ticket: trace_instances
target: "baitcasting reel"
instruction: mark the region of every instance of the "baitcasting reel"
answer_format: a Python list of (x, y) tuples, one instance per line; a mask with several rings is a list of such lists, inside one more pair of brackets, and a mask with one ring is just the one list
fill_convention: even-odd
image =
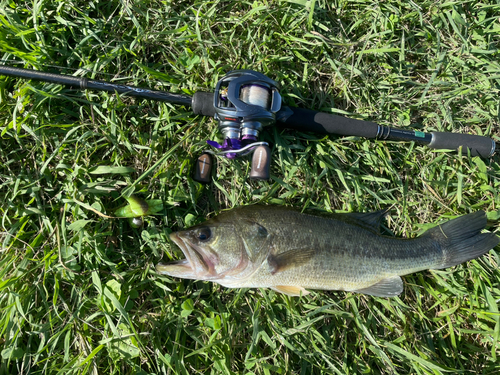
[(211, 155), (220, 156), (230, 159), (246, 155), (253, 152), (252, 165), (250, 179), (269, 179), (270, 151), (267, 142), (258, 142), (258, 136), (263, 127), (274, 124), (276, 120), (276, 114), (281, 108), (282, 102), (277, 83), (259, 72), (248, 70), (235, 70), (230, 72), (217, 83), (214, 95), (215, 118), (218, 122), (219, 130), (225, 138), (222, 145), (215, 141), (206, 141), (210, 145), (214, 147), (219, 151), (206, 150), (197, 160), (194, 180), (201, 182), (209, 182), (212, 163)]

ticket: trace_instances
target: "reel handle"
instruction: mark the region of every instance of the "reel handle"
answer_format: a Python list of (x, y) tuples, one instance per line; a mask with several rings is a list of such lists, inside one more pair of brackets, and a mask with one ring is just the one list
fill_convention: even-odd
[[(249, 175), (250, 179), (257, 180), (266, 180), (270, 179), (270, 173), (271, 151), (267, 145), (258, 145), (253, 151), (251, 170)], [(213, 156), (208, 152), (204, 152), (196, 161), (195, 168), (195, 172), (193, 176), (194, 180), (201, 183), (209, 183), (211, 180), (211, 171), (213, 164)]]
[(270, 180), (270, 169), (271, 155), (271, 151), (269, 147), (265, 145), (257, 146), (253, 153), (251, 170), (249, 175), (250, 179), (257, 180)]

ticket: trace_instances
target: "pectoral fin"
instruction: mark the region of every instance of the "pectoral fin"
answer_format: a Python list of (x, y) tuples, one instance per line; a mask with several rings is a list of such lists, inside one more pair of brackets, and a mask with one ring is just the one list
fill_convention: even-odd
[(270, 288), (278, 292), (291, 296), (304, 296), (311, 293), (302, 287), (298, 286), (275, 286)]
[(296, 267), (301, 266), (309, 261), (315, 255), (315, 249), (297, 249), (288, 251), (280, 254), (274, 255), (272, 254), (268, 256), (268, 263), (272, 275), (276, 274), (277, 272), (281, 272), (292, 267)]
[(402, 293), (403, 289), (403, 283), (401, 277), (397, 276), (387, 278), (383, 279), (375, 284), (370, 286), (366, 288), (355, 290), (355, 292), (360, 293), (381, 297), (394, 297)]

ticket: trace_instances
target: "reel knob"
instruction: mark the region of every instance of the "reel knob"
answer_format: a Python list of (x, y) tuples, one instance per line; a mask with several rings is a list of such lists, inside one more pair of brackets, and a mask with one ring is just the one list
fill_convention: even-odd
[(211, 171), (213, 163), (211, 155), (208, 153), (203, 153), (196, 161), (195, 169), (195, 173), (193, 179), (198, 182), (203, 183), (209, 183), (211, 179)]
[(251, 170), (249, 176), (251, 179), (258, 180), (266, 180), (270, 179), (270, 172), (271, 152), (270, 148), (266, 145), (262, 145), (256, 147), (253, 153)]

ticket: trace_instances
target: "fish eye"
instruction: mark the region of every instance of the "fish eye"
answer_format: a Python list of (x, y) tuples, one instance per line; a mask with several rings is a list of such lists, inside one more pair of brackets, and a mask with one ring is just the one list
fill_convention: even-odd
[(260, 225), (258, 225), (258, 229), (257, 230), (259, 235), (263, 237), (267, 237), (268, 236), (268, 232), (267, 229)]
[(210, 228), (208, 227), (203, 227), (199, 229), (197, 235), (198, 240), (203, 242), (208, 240), (210, 239), (212, 234)]

